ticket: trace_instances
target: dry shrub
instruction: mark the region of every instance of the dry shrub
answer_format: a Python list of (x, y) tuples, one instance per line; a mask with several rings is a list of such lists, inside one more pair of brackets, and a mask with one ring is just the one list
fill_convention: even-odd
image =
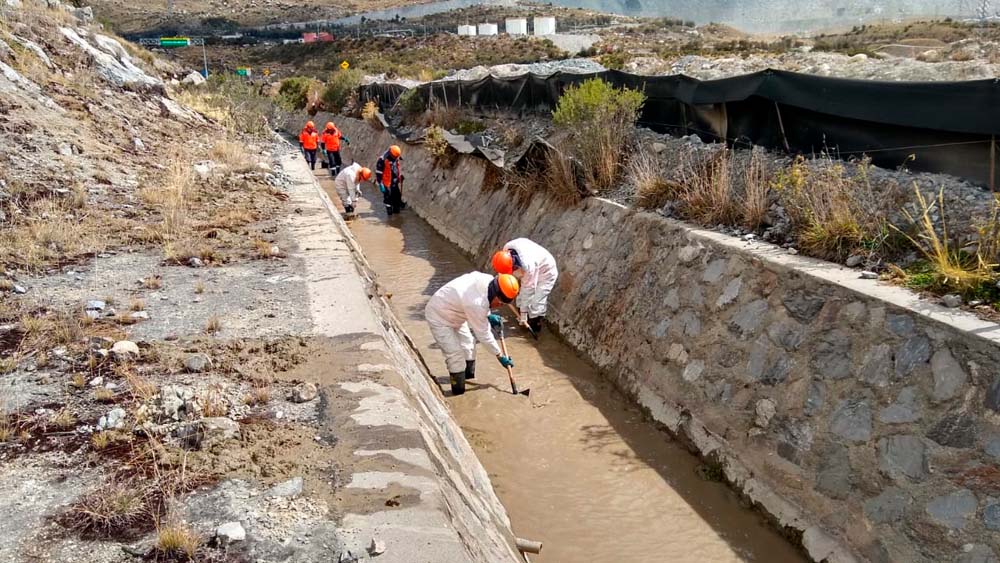
[(371, 126), (377, 128), (381, 128), (381, 123), (377, 117), (378, 111), (378, 107), (374, 100), (369, 100), (364, 105), (361, 112), (362, 119)]
[(426, 131), (424, 145), (428, 152), (432, 155), (435, 165), (446, 165), (453, 161), (455, 155), (446, 139), (444, 130), (439, 125), (432, 125)]
[(156, 290), (162, 288), (162, 278), (157, 275), (153, 276), (150, 276), (142, 280), (143, 287), (150, 290)]
[(268, 385), (261, 383), (255, 383), (252, 389), (244, 398), (244, 403), (249, 406), (254, 406), (263, 405), (269, 403), (272, 397), (272, 391)]
[(462, 119), (462, 113), (458, 107), (452, 106), (447, 106), (435, 100), (431, 101), (429, 108), (423, 114), (421, 120), (421, 124), (427, 127), (435, 125), (443, 129), (448, 130), (455, 128)]
[(579, 203), (583, 197), (582, 189), (578, 178), (577, 169), (572, 159), (555, 149), (551, 149), (546, 152), (545, 159), (545, 168), (542, 179), (552, 199), (562, 205), (568, 207)]
[(275, 248), (275, 245), (269, 241), (257, 238), (253, 242), (253, 251), (256, 257), (260, 259), (268, 259), (276, 257), (279, 253), (274, 252)]
[(888, 188), (881, 194), (874, 189), (868, 176), (869, 161), (862, 161), (857, 167), (857, 173), (853, 176), (847, 173), (844, 163), (825, 157), (807, 168), (805, 159), (798, 157), (788, 169), (779, 172), (771, 184), (792, 221), (795, 234), (800, 248), (810, 255), (828, 259), (842, 259), (855, 251), (876, 252), (887, 239), (890, 231), (887, 216), (898, 200), (897, 194)]
[(197, 294), (203, 294), (205, 291), (206, 287), (203, 281), (199, 280), (200, 281), (197, 281), (194, 287), (194, 293)]
[(743, 184), (743, 195), (740, 206), (743, 226), (753, 231), (758, 230), (764, 222), (770, 203), (770, 189), (768, 183), (768, 173), (765, 165), (763, 149), (754, 147), (751, 151), (745, 166), (741, 168)]
[(153, 399), (158, 392), (156, 385), (139, 374), (131, 364), (119, 364), (116, 368), (116, 374), (125, 380), (128, 385), (134, 400), (145, 403)]
[(66, 407), (64, 407), (48, 419), (48, 425), (59, 430), (67, 430), (76, 426), (77, 422), (77, 418), (73, 412)]
[(250, 211), (246, 209), (237, 208), (235, 209), (228, 209), (222, 213), (208, 224), (207, 227), (212, 228), (220, 228), (229, 230), (233, 230), (251, 223), (256, 220), (256, 216)]
[(553, 114), (553, 122), (569, 130), (569, 141), (573, 155), (581, 162), (589, 188), (599, 193), (614, 186), (619, 176), (621, 166), (627, 162), (634, 134), (634, 125), (645, 100), (645, 95), (640, 92), (628, 89), (617, 89), (601, 79), (590, 79), (577, 86), (571, 86), (564, 91)]
[(211, 316), (207, 321), (205, 327), (205, 332), (209, 334), (216, 334), (222, 330), (222, 324), (221, 319), (217, 316)]
[(85, 375), (81, 373), (76, 373), (71, 377), (70, 382), (71, 386), (77, 389), (82, 389), (86, 387), (88, 382)]
[(140, 529), (150, 516), (150, 495), (147, 489), (132, 483), (114, 480), (83, 496), (71, 506), (64, 518), (64, 525), (87, 537), (118, 538), (124, 536), (130, 536)]
[(146, 306), (145, 301), (139, 298), (135, 298), (130, 301), (129, 308), (132, 311), (136, 312), (145, 310)]
[(724, 146), (703, 153), (696, 150), (689, 150), (682, 153), (677, 171), (677, 183), (678, 191), (676, 195), (683, 216), (705, 225), (736, 224), (741, 217), (740, 203), (733, 179), (734, 163), (733, 151)]
[(951, 61), (962, 62), (970, 61), (976, 58), (975, 54), (970, 51), (966, 49), (959, 49), (950, 54)]
[(636, 189), (636, 198), (638, 206), (648, 209), (658, 209), (674, 199), (674, 194), (678, 192), (678, 186), (665, 178), (663, 174), (663, 166), (659, 159), (652, 152), (642, 152), (634, 157), (629, 163), (629, 177)]
[(201, 406), (204, 417), (223, 417), (227, 415), (229, 410), (229, 404), (222, 395), (221, 390), (218, 386), (214, 386), (206, 393)]
[(109, 389), (102, 387), (95, 390), (94, 397), (96, 401), (103, 403), (107, 403), (114, 402), (117, 397), (117, 395), (114, 390)]

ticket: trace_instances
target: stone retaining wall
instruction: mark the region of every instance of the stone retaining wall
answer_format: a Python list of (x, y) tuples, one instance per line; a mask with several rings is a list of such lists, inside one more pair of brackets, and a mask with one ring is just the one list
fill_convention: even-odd
[[(405, 198), (416, 213), (485, 266), (491, 253), (509, 239), (526, 235), (549, 249), (559, 262), (562, 277), (551, 299), (550, 319), (566, 340), (599, 366), (667, 428), (720, 468), (736, 488), (801, 542), (816, 561), (995, 561), (1000, 547), (1000, 393), (1000, 326), (918, 300), (909, 292), (857, 277), (857, 272), (812, 259), (788, 255), (768, 245), (747, 243), (593, 197), (567, 210), (538, 194), (522, 207), (508, 192), (484, 189), (485, 161), (463, 156), (453, 169), (438, 169), (421, 146), (404, 146)], [(360, 121), (337, 119), (354, 144), (347, 155), (371, 166), (379, 153), (396, 140)]]

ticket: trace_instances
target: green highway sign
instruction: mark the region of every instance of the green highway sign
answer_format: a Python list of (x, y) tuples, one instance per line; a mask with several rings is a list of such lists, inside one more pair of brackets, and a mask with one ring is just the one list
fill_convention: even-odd
[(164, 47), (187, 47), (191, 45), (191, 39), (187, 37), (161, 37), (159, 40), (159, 46)]
[(247, 67), (238, 67), (236, 70), (236, 74), (240, 76), (246, 77), (250, 77), (252, 73), (251, 68)]

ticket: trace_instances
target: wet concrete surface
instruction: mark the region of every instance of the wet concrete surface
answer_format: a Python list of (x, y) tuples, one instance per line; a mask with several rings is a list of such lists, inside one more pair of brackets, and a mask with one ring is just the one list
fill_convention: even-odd
[[(478, 375), (465, 395), (446, 399), (488, 472), (519, 536), (546, 542), (542, 554), (531, 558), (537, 562), (602, 561), (805, 561), (805, 557), (766, 523), (761, 515), (743, 506), (737, 496), (725, 485), (703, 479), (698, 472), (699, 460), (644, 418), (641, 412), (572, 349), (548, 333), (536, 342), (519, 329), (509, 328), (508, 343), (521, 388), (532, 388), (531, 399), (512, 396), (504, 370), (486, 353), (480, 353)], [(387, 220), (376, 192), (368, 185), (356, 219), (349, 223), (400, 319), (431, 368), (440, 372), (439, 382), (448, 393), (445, 365), (423, 319), (423, 306), (437, 288), (460, 274), (476, 269), (460, 252), (411, 211)], [(338, 201), (324, 172), (317, 172), (332, 199)]]

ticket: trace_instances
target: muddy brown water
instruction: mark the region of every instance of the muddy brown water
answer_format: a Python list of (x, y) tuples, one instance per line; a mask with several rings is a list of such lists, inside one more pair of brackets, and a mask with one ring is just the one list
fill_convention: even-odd
[[(508, 343), (521, 389), (531, 387), (531, 399), (511, 395), (505, 372), (480, 345), (477, 378), (469, 383), (466, 395), (445, 398), (489, 474), (518, 536), (545, 542), (543, 552), (530, 558), (537, 562), (697, 562), (758, 561), (771, 563), (807, 561), (805, 557), (766, 523), (761, 515), (743, 507), (735, 493), (722, 484), (701, 479), (697, 471), (700, 461), (644, 417), (639, 410), (574, 350), (549, 333), (536, 342), (521, 330), (508, 329)], [(444, 358), (436, 348), (423, 317), (424, 305), (435, 290), (455, 277), (476, 268), (459, 250), (410, 210), (388, 220), (380, 206), (361, 201), (358, 218), (349, 223), (399, 317), (449, 396)], [(329, 181), (323, 182), (336, 202)]]

